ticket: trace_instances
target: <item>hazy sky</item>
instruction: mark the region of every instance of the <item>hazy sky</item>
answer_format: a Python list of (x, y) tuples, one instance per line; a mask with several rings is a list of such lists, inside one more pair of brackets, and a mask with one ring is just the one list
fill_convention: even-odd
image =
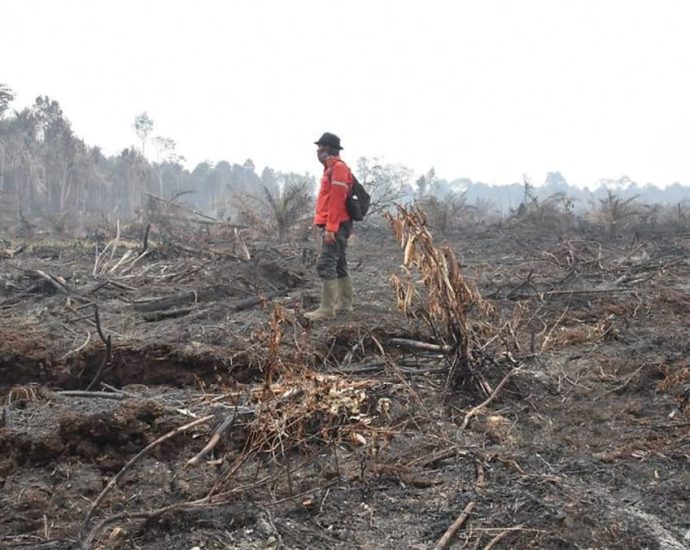
[(28, 106), (39, 93), (58, 99), (77, 134), (110, 154), (137, 142), (131, 126), (135, 115), (146, 110), (156, 123), (154, 133), (175, 139), (190, 168), (202, 160), (241, 162), (250, 157), (260, 169), (267, 164), (282, 171), (319, 172), (312, 143), (325, 130), (340, 134), (345, 148), (343, 158), (353, 164), (359, 156), (378, 156), (421, 172), (433, 166), (440, 177), (500, 183), (521, 181), (523, 172), (540, 184), (548, 171), (560, 170), (570, 183), (581, 184), (627, 175), (640, 183), (690, 183), (690, 0), (395, 0), (351, 0), (336, 2), (297, 0), (115, 0), (0, 0), (0, 80), (18, 93), (14, 108)]

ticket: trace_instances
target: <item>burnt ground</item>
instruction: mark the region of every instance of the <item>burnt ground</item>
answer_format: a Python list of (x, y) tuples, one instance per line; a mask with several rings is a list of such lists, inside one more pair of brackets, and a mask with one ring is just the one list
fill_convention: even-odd
[[(120, 239), (103, 252), (107, 242), (59, 240), (45, 236), (6, 239), (0, 254), (0, 385), (4, 404), (0, 432), (0, 546), (4, 548), (432, 548), (464, 510), (468, 516), (450, 541), (450, 548), (623, 548), (678, 549), (690, 547), (690, 380), (689, 376), (690, 234), (662, 232), (640, 240), (578, 235), (558, 237), (493, 229), (448, 237), (465, 271), (496, 312), (481, 325), (486, 344), (472, 369), (484, 386), (450, 387), (446, 384), (447, 365), (443, 352), (407, 348), (398, 339), (439, 343), (427, 322), (399, 312), (388, 277), (401, 274), (402, 250), (387, 230), (369, 228), (354, 236), (349, 259), (357, 291), (355, 313), (312, 326), (300, 314), (317, 303), (313, 243), (246, 243), (250, 258), (233, 244), (208, 237), (183, 246), (151, 240), (143, 257), (141, 241)], [(221, 434), (217, 447), (189, 466), (225, 418), (236, 418)], [(154, 445), (123, 472), (125, 465), (154, 440), (197, 419), (197, 425)], [(467, 414), (488, 398), (508, 374), (508, 379), (486, 406)], [(296, 413), (282, 425), (288, 400)], [(104, 491), (116, 474), (119, 482)]]

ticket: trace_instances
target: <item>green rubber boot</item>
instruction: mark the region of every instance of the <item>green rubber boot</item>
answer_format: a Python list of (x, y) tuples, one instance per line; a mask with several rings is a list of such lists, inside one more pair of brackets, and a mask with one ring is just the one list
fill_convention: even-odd
[(305, 313), (305, 317), (311, 321), (331, 319), (335, 316), (335, 305), (338, 288), (337, 280), (324, 280), (322, 283), (320, 307), (314, 311)]
[(353, 286), (350, 277), (345, 277), (343, 278), (337, 279), (337, 287), (336, 312), (343, 312), (347, 313), (353, 311)]

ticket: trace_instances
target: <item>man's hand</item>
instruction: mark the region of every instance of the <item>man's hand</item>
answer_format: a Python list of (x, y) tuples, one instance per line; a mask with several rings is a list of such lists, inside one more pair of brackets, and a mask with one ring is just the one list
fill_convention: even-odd
[(335, 233), (330, 231), (325, 231), (324, 234), (324, 242), (327, 244), (334, 244), (336, 239), (335, 238)]

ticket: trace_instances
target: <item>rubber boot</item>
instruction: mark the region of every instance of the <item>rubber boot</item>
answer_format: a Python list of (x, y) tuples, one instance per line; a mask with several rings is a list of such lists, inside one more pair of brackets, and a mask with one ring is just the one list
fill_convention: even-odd
[(352, 282), (349, 276), (343, 278), (337, 279), (338, 286), (337, 287), (336, 312), (339, 313), (347, 313), (353, 311), (353, 289)]
[(319, 308), (311, 312), (305, 313), (306, 318), (313, 321), (319, 320), (332, 319), (335, 314), (335, 304), (337, 292), (337, 280), (323, 280), (322, 284), (320, 305)]

